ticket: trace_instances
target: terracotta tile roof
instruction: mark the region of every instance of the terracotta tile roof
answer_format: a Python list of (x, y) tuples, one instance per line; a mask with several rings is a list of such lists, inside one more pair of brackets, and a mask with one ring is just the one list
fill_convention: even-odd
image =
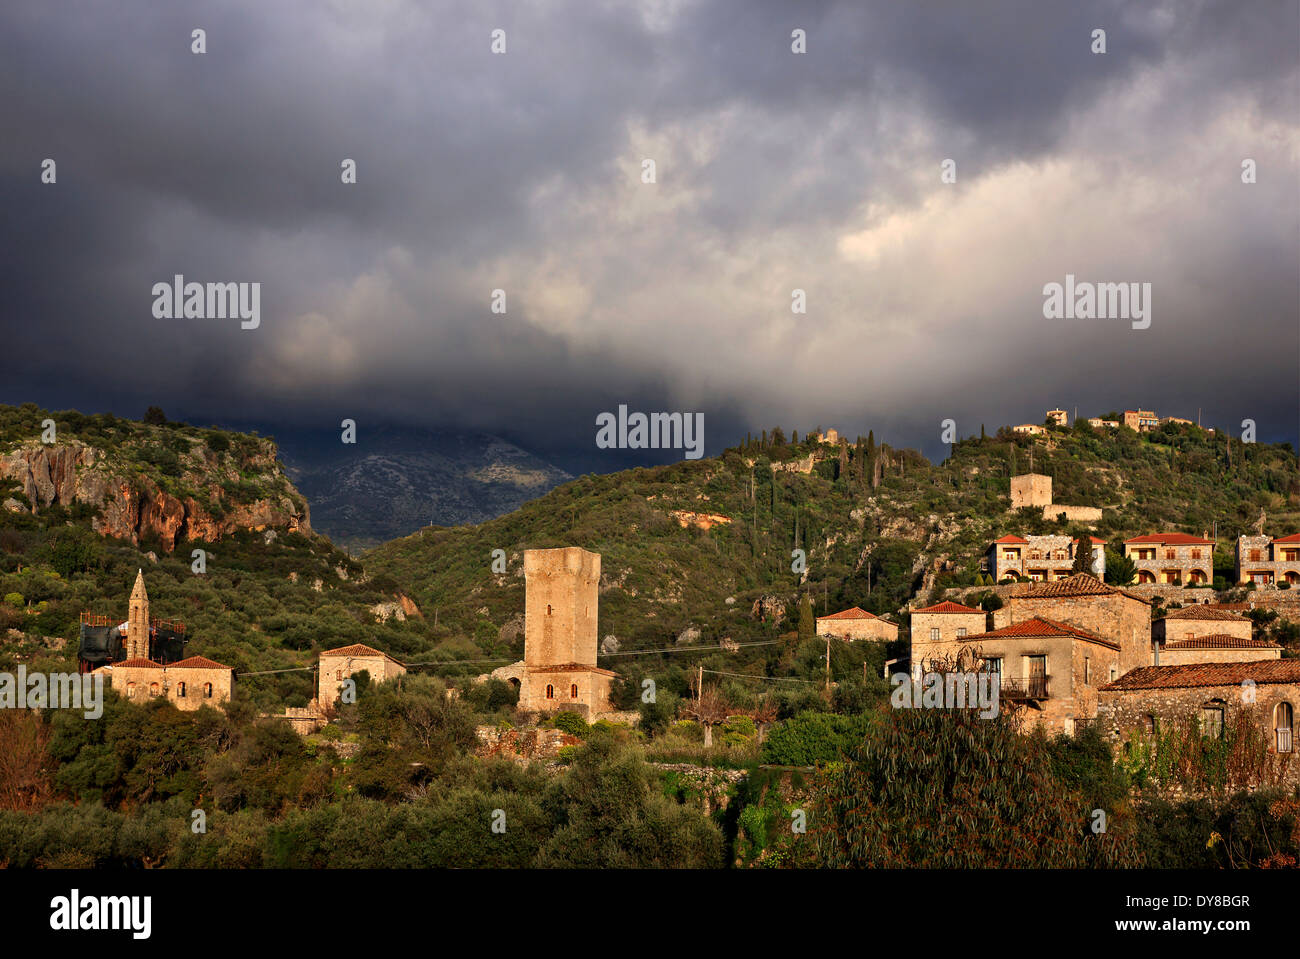
[(1237, 663), (1207, 663), (1166, 666), (1139, 667), (1107, 685), (1100, 688), (1104, 691), (1221, 686), (1238, 686), (1247, 678), (1258, 684), (1300, 684), (1300, 659), (1279, 659)]
[(872, 620), (880, 618), (856, 606), (833, 614), (817, 617), (818, 620), (852, 620), (867, 619)]
[(1198, 537), (1189, 534), (1179, 533), (1160, 533), (1141, 536), (1125, 540), (1125, 544), (1146, 543), (1162, 545), (1215, 545), (1215, 540)]
[(147, 668), (164, 669), (163, 665), (144, 658), (137, 657), (112, 664), (116, 667), (137, 668)]
[(1282, 648), (1278, 644), (1265, 640), (1257, 640), (1233, 636), (1226, 634), (1212, 634), (1204, 636), (1164, 643), (1164, 649), (1211, 649), (1234, 648), (1276, 649)]
[(1023, 592), (1011, 595), (1008, 599), (1039, 598), (1058, 598), (1097, 595), (1110, 595), (1121, 594), (1149, 605), (1150, 601), (1128, 591), (1105, 584), (1092, 575), (1085, 573), (1076, 573), (1066, 578), (1048, 582), (1035, 582)]
[(388, 654), (363, 644), (354, 644), (334, 649), (321, 651), (320, 658), (328, 658), (349, 657), (353, 658), (364, 657), (381, 657), (386, 658), (397, 664), (402, 665), (398, 660)]
[(1169, 611), (1165, 619), (1188, 620), (1250, 622), (1247, 618), (1221, 608), (1211, 608), (1207, 605), (1195, 605)]
[(973, 608), (951, 601), (946, 600), (934, 605), (923, 608), (913, 609), (911, 613), (946, 613), (969, 614), (984, 614), (982, 609)]
[(187, 668), (229, 670), (231, 668), (201, 656), (196, 655), (173, 663), (167, 664), (167, 668)]
[(1300, 543), (1300, 532), (1283, 537), (1273, 539), (1271, 542), (1276, 543)]
[(1018, 536), (1008, 534), (992, 542), (995, 544), (1027, 544), (1027, 540)]
[(1210, 608), (1220, 610), (1243, 611), (1247, 611), (1251, 609), (1251, 604), (1247, 603), (1214, 603), (1212, 604), (1205, 604)]
[(966, 643), (970, 644), (984, 639), (1031, 637), (1037, 638), (1048, 637), (1066, 637), (1088, 641), (1118, 650), (1119, 644), (1103, 638), (1086, 630), (1041, 617), (1033, 617), (1029, 619), (987, 632), (966, 637)]

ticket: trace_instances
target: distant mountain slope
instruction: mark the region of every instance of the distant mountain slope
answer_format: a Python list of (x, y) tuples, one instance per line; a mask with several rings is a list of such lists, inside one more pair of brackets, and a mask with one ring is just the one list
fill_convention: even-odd
[(429, 525), (452, 526), (484, 522), (511, 511), (572, 477), (563, 471), (520, 448), (492, 435), (473, 432), (408, 430), (381, 428), (359, 430), (357, 444), (342, 444), (338, 434), (313, 434), (279, 431), (277, 435), (289, 473), (311, 504), (313, 524), (336, 543), (354, 552), (397, 538)]

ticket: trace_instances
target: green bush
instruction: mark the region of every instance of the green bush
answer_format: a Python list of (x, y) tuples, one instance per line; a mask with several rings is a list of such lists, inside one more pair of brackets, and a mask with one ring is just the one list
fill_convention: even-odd
[(803, 713), (783, 722), (772, 730), (763, 744), (762, 762), (774, 765), (809, 766), (836, 761), (846, 753), (860, 745), (873, 724), (870, 714), (848, 716), (826, 713)]

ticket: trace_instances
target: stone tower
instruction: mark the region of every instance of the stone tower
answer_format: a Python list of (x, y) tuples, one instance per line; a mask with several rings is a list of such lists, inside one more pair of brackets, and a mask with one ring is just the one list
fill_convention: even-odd
[(1044, 507), (1052, 505), (1052, 478), (1047, 475), (1031, 473), (1010, 477), (1011, 510), (1027, 507)]
[(525, 665), (530, 668), (563, 664), (577, 664), (594, 667), (597, 660), (598, 590), (601, 566), (601, 555), (576, 547), (524, 551), (524, 567), (526, 586), (525, 631)]
[(126, 659), (149, 659), (149, 602), (141, 569), (139, 570), (130, 599), (125, 650)]

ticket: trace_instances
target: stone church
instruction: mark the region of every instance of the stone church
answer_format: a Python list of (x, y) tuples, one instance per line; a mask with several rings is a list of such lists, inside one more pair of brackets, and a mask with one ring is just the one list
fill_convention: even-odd
[(601, 555), (576, 547), (524, 551), (524, 567), (526, 588), (524, 660), (493, 671), (489, 676), (511, 682), (519, 691), (519, 709), (538, 711), (574, 711), (591, 719), (612, 711), (609, 699), (610, 686), (617, 673), (596, 667), (598, 644), (598, 595), (601, 570)]

